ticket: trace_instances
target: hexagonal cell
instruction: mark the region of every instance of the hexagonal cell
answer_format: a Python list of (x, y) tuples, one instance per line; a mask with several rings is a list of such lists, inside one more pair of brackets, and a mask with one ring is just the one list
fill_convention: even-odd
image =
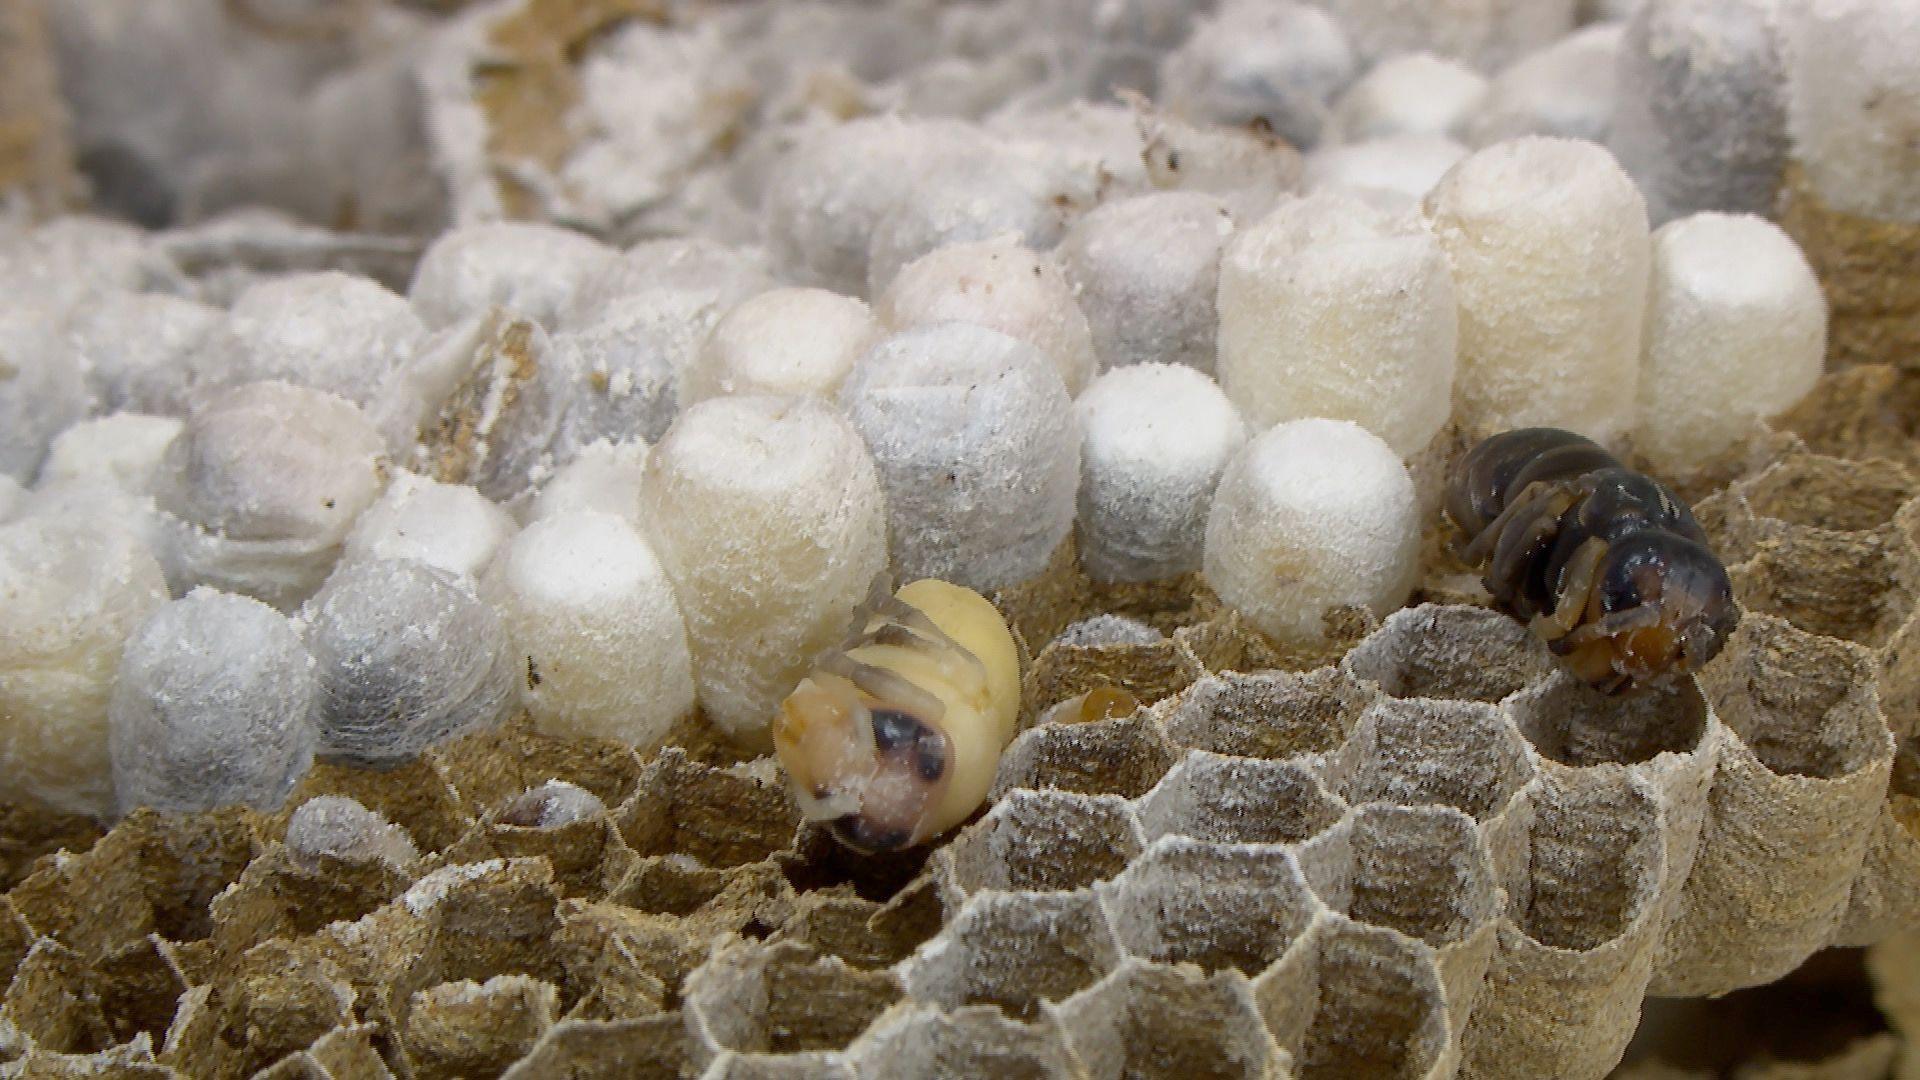
[(1567, 766), (1582, 767), (1611, 763), (1634, 764), (1649, 761), (1661, 754), (1694, 754), (1709, 730), (1707, 703), (1691, 678), (1629, 694), (1604, 695), (1562, 670), (1557, 673), (1511, 700), (1508, 707), (1516, 729), (1540, 755)]
[(92, 961), (136, 947), (150, 933), (178, 942), (201, 940), (212, 931), (208, 902), (241, 876), (249, 861), (259, 854), (257, 815), (236, 807), (203, 814), (170, 817), (143, 809), (130, 815), (83, 855), (56, 854), (10, 892), (14, 908), (34, 933), (57, 939)]
[(1907, 467), (1888, 460), (1853, 461), (1816, 454), (1798, 454), (1777, 463), (1735, 487), (1755, 516), (1795, 525), (1834, 531), (1868, 531), (1891, 523), (1900, 507), (1916, 494), (1915, 479)]
[(213, 982), (195, 987), (182, 997), (160, 1059), (186, 1075), (216, 1077), (249, 1076), (288, 1055), (299, 1052), (338, 1027), (354, 1022), (355, 992), (338, 966), (298, 955), (281, 941), (261, 945)]
[(1427, 1076), (1447, 1053), (1449, 1037), (1446, 1011), (1439, 978), (1430, 958), (1417, 944), (1392, 931), (1329, 915), (1311, 930), (1317, 996), (1296, 1056), (1296, 1074), (1303, 1079), (1353, 1077), (1386, 1078)]
[(1627, 773), (1615, 772), (1602, 776), (1576, 778), (1564, 775), (1544, 775), (1527, 791), (1531, 810), (1529, 871), (1524, 881), (1509, 883), (1509, 908), (1518, 927), (1537, 943), (1570, 951), (1591, 951), (1629, 932), (1635, 922), (1647, 916), (1665, 871), (1660, 836), (1660, 812), (1655, 793)]
[(941, 932), (917, 951), (904, 970), (908, 992), (918, 1000), (951, 1009), (970, 1004), (995, 1004), (1017, 1020), (1037, 1017), (1042, 1001), (1061, 1001), (1099, 980), (1117, 964), (1121, 949), (1094, 893), (1084, 890), (1075, 892), (1027, 894), (988, 892), (973, 897)]
[(1342, 663), (1355, 677), (1373, 682), (1386, 694), (1403, 699), (1419, 698), (1496, 703), (1548, 672), (1552, 665), (1546, 651), (1521, 623), (1501, 613), (1478, 607), (1429, 604), (1392, 613), (1379, 630), (1355, 646)]
[(429, 751), (464, 802), (469, 813), (476, 817), (518, 794), (556, 779), (584, 788), (611, 808), (627, 800), (639, 786), (643, 766), (630, 747), (614, 741), (577, 737), (558, 738), (535, 732), (523, 716), (497, 729), (471, 734)]
[(1509, 913), (1463, 1041), (1464, 1071), (1475, 1075), (1605, 1075), (1617, 1062), (1636, 1026), (1664, 914), (1661, 898), (1666, 871), (1659, 797), (1645, 780), (1626, 769), (1545, 772), (1527, 791), (1532, 811), (1528, 874), (1509, 884)]
[(1778, 619), (1750, 616), (1737, 632), (1724, 657), (1702, 671), (1698, 682), (1720, 717), (1767, 769), (1777, 775), (1827, 780), (1842, 778), (1878, 765), (1890, 770), (1895, 746), (1871, 692), (1875, 660), (1865, 649), (1803, 633)]
[(289, 796), (285, 809), (275, 820), (282, 835), (291, 810), (314, 798), (333, 794), (350, 798), (404, 829), (422, 851), (441, 851), (464, 835), (474, 822), (437, 764), (425, 756), (383, 772), (318, 763), (303, 777)]
[(1228, 968), (1257, 972), (1276, 959), (1311, 922), (1319, 908), (1291, 851), (1276, 845), (1213, 844), (1172, 836), (1155, 841), (1121, 876), (1098, 888), (1121, 946), (1134, 956), (1165, 963), (1195, 963), (1208, 970)]
[(859, 1080), (944, 1080), (955, 1077), (992, 1077), (996, 1080), (1063, 1080), (1080, 1075), (1055, 1024), (1049, 1019), (1030, 1024), (1009, 1018), (993, 1006), (975, 1006), (946, 1010), (933, 1006), (904, 1003), (881, 1017), (847, 1055)]
[(714, 867), (727, 867), (757, 861), (790, 847), (800, 823), (799, 814), (785, 788), (769, 770), (742, 766), (723, 769), (692, 762), (680, 748), (669, 747), (644, 767), (635, 796), (616, 810), (614, 819), (628, 845), (640, 855), (688, 855)]
[(4, 1013), (15, 1029), (42, 1050), (55, 1053), (89, 1053), (105, 1049), (114, 1043), (101, 1005), (100, 976), (72, 949), (51, 938), (36, 940), (20, 963), (4, 997)]
[(1297, 843), (1325, 830), (1339, 820), (1345, 805), (1324, 788), (1314, 773), (1298, 763), (1219, 755), (1196, 750), (1188, 752), (1137, 805), (1142, 832), (1148, 841), (1168, 834), (1221, 843)]
[(943, 881), (961, 898), (984, 889), (1016, 891), (1065, 891), (1083, 888), (1118, 874), (1140, 850), (1141, 842), (1126, 801), (1116, 796), (1088, 796), (1055, 791), (1011, 791), (981, 819), (933, 856)]
[(1873, 654), (1844, 642), (1805, 634), (1779, 619), (1750, 612), (1719, 662), (1701, 672), (1701, 685), (1732, 734), (1720, 747), (1709, 815), (1696, 858), (1664, 943), (1656, 989), (1663, 993), (1718, 993), (1779, 978), (1828, 941), (1842, 918), (1886, 802), (1896, 745), (1876, 698)]
[(1753, 558), (1729, 568), (1736, 597), (1746, 611), (1777, 615), (1807, 632), (1856, 642), (1874, 648), (1882, 647), (1915, 612), (1913, 553), (1906, 540), (1883, 532), (1839, 533), (1801, 527), (1784, 527), (1757, 545)]
[(551, 1077), (567, 1077), (576, 1080), (679, 1080), (699, 1074), (708, 1055), (689, 1034), (679, 1012), (628, 1020), (600, 1021), (564, 1020), (548, 1029), (527, 1055), (501, 1075), (501, 1080), (544, 1080)]
[(468, 981), (442, 983), (412, 995), (400, 1043), (415, 1076), (421, 1080), (452, 1080), (463, 1076), (496, 1075), (524, 1055), (557, 1018), (558, 996), (553, 985), (521, 975), (504, 975), (480, 983)]
[(564, 999), (571, 1002), (568, 1018), (614, 1021), (652, 1016), (665, 1010), (670, 1000), (680, 999), (684, 980), (705, 958), (711, 944), (707, 930), (674, 917), (640, 913), (628, 907), (611, 903), (575, 902), (568, 905), (550, 945)]
[(1046, 724), (1023, 732), (1012, 742), (1001, 759), (993, 790), (996, 797), (1016, 788), (1054, 789), (1085, 794), (1113, 794), (1131, 798), (1148, 791), (1171, 766), (1176, 755), (1165, 735), (1148, 712), (1128, 717), (1068, 725)]
[(558, 890), (544, 859), (529, 858), (456, 865), (437, 870), (419, 879), (399, 900), (358, 923), (335, 926), (323, 932), (349, 948), (365, 950), (364, 961), (388, 967), (400, 992), (424, 989), (439, 982), (485, 981), (502, 974), (527, 974), (550, 982), (558, 979), (557, 961), (550, 944), (560, 925)]
[(1155, 709), (1175, 744), (1221, 754), (1277, 759), (1328, 752), (1341, 744), (1374, 692), (1332, 666), (1305, 672), (1227, 672), (1204, 676), (1180, 695)]
[(1114, 643), (1087, 645), (1055, 640), (1046, 644), (1033, 658), (1023, 682), (1023, 711), (1030, 716), (1057, 702), (1103, 687), (1123, 688), (1138, 701), (1151, 704), (1183, 689), (1205, 671), (1189, 652), (1169, 637), (1150, 643)]
[(1386, 698), (1367, 709), (1329, 769), (1330, 785), (1351, 803), (1385, 802), (1403, 805), (1446, 805), (1484, 822), (1499, 814), (1532, 776), (1525, 745), (1498, 708), (1483, 703), (1435, 700), (1403, 700)]
[(862, 971), (798, 944), (742, 942), (720, 950), (687, 979), (686, 1002), (699, 1029), (715, 1046), (747, 1054), (806, 1054), (845, 1049), (879, 1014), (901, 997), (901, 985), (891, 973)]
[(1491, 857), (1472, 818), (1453, 808), (1442, 806), (1407, 807), (1376, 803), (1354, 808), (1337, 828), (1309, 843), (1299, 856), (1303, 869), (1316, 894), (1329, 907), (1361, 923), (1390, 928), (1438, 948), (1460, 942), (1498, 916), (1501, 898)]
[(700, 1080), (856, 1080), (851, 1067), (839, 1054), (823, 1052), (783, 1055), (722, 1051), (700, 1076)]
[(553, 867), (556, 878), (567, 896), (599, 896), (622, 878), (634, 857), (610, 821), (607, 809), (591, 792), (564, 782), (550, 782), (514, 795), (489, 809), (484, 819), (469, 835), (447, 849), (449, 861), (469, 862), (498, 857), (545, 857)]
[(1067, 1040), (1092, 1080), (1119, 1080), (1136, 1077), (1266, 1078), (1282, 1070), (1284, 1055), (1264, 1026), (1244, 976), (1232, 970), (1206, 975), (1191, 967), (1170, 967), (1129, 958), (1116, 972), (1053, 1010)]

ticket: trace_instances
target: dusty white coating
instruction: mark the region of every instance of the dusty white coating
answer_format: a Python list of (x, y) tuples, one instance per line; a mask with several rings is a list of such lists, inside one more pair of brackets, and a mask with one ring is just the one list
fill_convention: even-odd
[(511, 538), (518, 527), (506, 511), (470, 486), (441, 483), (405, 470), (396, 470), (383, 493), (357, 519), (345, 540), (341, 557), (344, 562), (400, 558), (416, 560), (458, 575), (477, 577), (491, 562), (497, 550)]
[(553, 328), (584, 282), (600, 274), (618, 254), (586, 235), (556, 226), (524, 222), (491, 222), (457, 227), (442, 234), (427, 249), (416, 268), (408, 293), (414, 311), (429, 329), (438, 329), (495, 306)]
[(1160, 99), (1173, 111), (1193, 120), (1234, 127), (1262, 121), (1276, 134), (1296, 146), (1310, 146), (1319, 141), (1331, 100), (1353, 80), (1356, 56), (1340, 23), (1318, 7), (1281, 0), (1225, 0), (1216, 14), (1201, 18), (1184, 44), (1166, 56), (1159, 69)]
[(305, 640), (314, 657), (320, 689), (319, 752), (325, 759), (378, 768), (400, 764), (431, 746), (466, 731), (483, 729), (501, 721), (516, 702), (515, 688), (525, 669), (522, 660), (514, 655), (499, 616), (471, 592), (471, 583), (414, 560), (393, 559), (341, 564), (304, 610)]
[(731, 305), (772, 286), (766, 252), (756, 247), (738, 247), (699, 237), (652, 239), (634, 244), (580, 283), (564, 322), (571, 326), (583, 326), (604, 316), (607, 307), (645, 294), (648, 304), (664, 312), (678, 312), (690, 320), (705, 322), (697, 331), (701, 335)]
[(385, 481), (383, 441), (359, 410), (347, 401), (321, 391), (274, 381), (235, 386), (203, 400), (168, 448), (155, 478), (155, 501), (162, 513), (168, 549), (162, 554), (169, 580), (178, 593), (200, 583), (253, 596), (288, 611), (321, 584), (356, 517), (378, 496)]
[(1324, 7), (1342, 23), (1363, 60), (1377, 60), (1400, 52), (1425, 51), (1459, 59), (1484, 72), (1496, 70), (1532, 50), (1565, 36), (1574, 26), (1576, 0), (1473, 0), (1469, 2), (1434, 2), (1430, 0), (1327, 0)]
[(930, 253), (905, 267), (875, 304), (875, 314), (888, 329), (895, 331), (955, 320), (996, 330), (1032, 345), (1051, 361), (1071, 396), (1081, 391), (1094, 372), (1094, 347), (1089, 325), (1067, 282), (1053, 261), (1011, 241), (989, 241), (951, 245)]
[(637, 438), (623, 441), (599, 440), (584, 447), (576, 457), (558, 470), (538, 491), (526, 512), (526, 519), (531, 522), (575, 510), (596, 510), (620, 517), (641, 528), (642, 519), (640, 490), (649, 448), (647, 443)]
[(759, 394), (831, 397), (859, 357), (879, 339), (880, 328), (865, 302), (819, 288), (773, 289), (742, 301), (718, 321), (687, 367), (681, 382), (680, 402), (683, 406), (718, 395)]
[(168, 447), (184, 426), (184, 421), (171, 417), (125, 412), (82, 421), (67, 428), (55, 438), (41, 467), (36, 486), (93, 479), (110, 483), (133, 495), (153, 495), (155, 478)]
[(535, 521), (508, 545), (482, 583), (482, 595), (497, 609), (525, 675), (519, 682), (519, 697), (538, 729), (553, 735), (611, 738), (648, 751), (658, 746), (694, 707), (694, 688), (685, 624), (666, 573), (644, 538), (627, 519), (591, 510), (569, 510)]
[(810, 665), (816, 653), (839, 639), (852, 612), (886, 564), (887, 506), (873, 462), (857, 431), (829, 405), (816, 400), (749, 396), (711, 399), (687, 409), (649, 455), (641, 492), (648, 539), (668, 576), (686, 622), (698, 698), (706, 713), (721, 730), (746, 745), (765, 745), (774, 709)]
[(199, 374), (202, 385), (221, 385), (266, 380), (279, 380), (330, 392), (364, 407), (373, 401), (389, 377), (409, 359), (425, 336), (425, 328), (405, 299), (369, 280), (335, 272), (291, 274), (252, 285), (235, 300), (228, 319), (209, 339)]
[(1420, 523), (1412, 482), (1398, 456), (1383, 442), (1349, 421), (1309, 419), (1283, 424), (1251, 440), (1231, 462), (1219, 482), (1206, 532), (1204, 574), (1223, 599), (1276, 641), (1310, 644), (1324, 639), (1324, 617), (1337, 606), (1363, 606), (1382, 616), (1404, 603), (1417, 577)]
[(924, 255), (950, 244), (1008, 238), (1040, 251), (1052, 246), (1059, 238), (1071, 211), (1087, 200), (1074, 183), (1075, 171), (1051, 154), (1023, 153), (1013, 145), (993, 143), (982, 146), (979, 152), (928, 171), (910, 198), (899, 201), (875, 226), (869, 245), (866, 295), (879, 296), (905, 266)]
[(39, 802), (59, 811), (106, 815), (112, 808), (107, 706), (125, 643), (141, 622), (167, 599), (166, 582), (153, 556), (128, 531), (91, 528), (37, 515), (0, 527), (0, 594), (7, 615), (0, 619), (0, 799)]
[(1327, 142), (1356, 142), (1401, 135), (1438, 135), (1459, 137), (1464, 124), (1488, 91), (1488, 80), (1468, 66), (1427, 52), (1411, 52), (1384, 59), (1351, 85), (1334, 104), (1327, 134)]
[(822, 286), (847, 295), (859, 295), (867, 286), (869, 254), (875, 230), (886, 216), (912, 196), (924, 175), (976, 152), (983, 140), (977, 129), (947, 120), (912, 120), (890, 115), (859, 119), (803, 133), (769, 178), (764, 205), (765, 240), (783, 269), (797, 282)]
[(1786, 130), (1786, 79), (1778, 25), (1779, 0), (1665, 0), (1641, 5), (1627, 25), (1619, 56), (1615, 112), (1607, 143), (1647, 198), (1650, 219), (1656, 226), (1686, 214), (1709, 210), (1770, 214), (1789, 152)]
[(1255, 431), (1286, 421), (1316, 416), (1354, 421), (1377, 435), (1404, 458), (1423, 448), (1447, 420), (1454, 377), (1458, 318), (1452, 277), (1439, 243), (1415, 221), (1390, 216), (1339, 192), (1320, 192), (1287, 202), (1262, 221), (1238, 232), (1222, 259), (1220, 289), (1219, 375), (1221, 386)]
[(1459, 306), (1459, 366), (1455, 386), (1456, 417), (1469, 429), (1481, 433), (1526, 426), (1555, 426), (1608, 442), (1632, 427), (1650, 255), (1645, 205), (1634, 186), (1603, 147), (1576, 140), (1530, 137), (1489, 146), (1457, 165), (1427, 198), (1424, 211), (1450, 262)]
[(44, 295), (31, 294), (0, 297), (0, 473), (23, 483), (32, 481), (54, 436), (85, 413), (88, 395), (79, 364), (75, 360)]
[(198, 352), (226, 317), (221, 310), (196, 300), (170, 294), (112, 291), (77, 309), (67, 324), (67, 333), (86, 375), (87, 384), (97, 408), (105, 410), (123, 409), (184, 416), (198, 364)]
[(1141, 364), (1112, 370), (1098, 377), (1073, 404), (1083, 433), (1077, 515), (1078, 550), (1083, 567), (1097, 581), (1139, 581), (1171, 578), (1199, 569), (1213, 491), (1225, 466), (1248, 437), (1248, 428), (1231, 402), (1211, 379), (1189, 367), (1167, 364)]
[(1071, 530), (1079, 468), (1079, 434), (1065, 389), (1047, 358), (1027, 343), (978, 325), (948, 322), (922, 326), (890, 337), (860, 361), (842, 389), (839, 403), (870, 449), (886, 494), (893, 568), (900, 580), (934, 577), (982, 591), (1008, 586), (1035, 576)]
[(1828, 311), (1818, 281), (1798, 246), (1777, 226), (1759, 217), (1703, 213), (1669, 223), (1655, 233), (1645, 355), (1640, 380), (1640, 420), (1634, 448), (1663, 470), (1680, 473), (1722, 454), (1751, 430), (1756, 420), (1784, 411), (1810, 391), (1823, 366)]
[(1533, 52), (1501, 71), (1492, 81), (1489, 90), (1465, 128), (1465, 141), (1477, 147), (1527, 135), (1546, 135), (1606, 142), (1610, 130), (1616, 93), (1616, 69), (1624, 28), (1618, 23), (1603, 23), (1580, 30)]
[(1920, 69), (1920, 6), (1904, 0), (1808, 0), (1781, 8), (1788, 87), (1788, 123), (1793, 155), (1828, 205), (1857, 215), (1911, 222), (1920, 220), (1920, 139)]
[(1322, 147), (1308, 156), (1302, 173), (1302, 187), (1310, 192), (1331, 188), (1344, 190), (1382, 208), (1398, 212), (1416, 207), (1452, 167), (1469, 154), (1469, 148), (1447, 136), (1427, 134), (1406, 134)]
[(1070, 228), (1053, 254), (1089, 325), (1098, 370), (1150, 362), (1180, 363), (1210, 374), (1214, 364), (1217, 317), (1215, 305), (1220, 251), (1234, 227), (1221, 200), (1198, 192), (1169, 191), (1110, 201), (1083, 216)]
[(154, 611), (129, 639), (119, 667), (109, 709), (109, 742), (117, 804), (122, 814), (145, 805), (169, 812), (194, 812), (235, 803), (270, 811), (282, 804), (295, 782), (310, 768), (317, 738), (315, 719), (319, 690), (312, 659), (288, 617), (256, 601), (202, 587)]

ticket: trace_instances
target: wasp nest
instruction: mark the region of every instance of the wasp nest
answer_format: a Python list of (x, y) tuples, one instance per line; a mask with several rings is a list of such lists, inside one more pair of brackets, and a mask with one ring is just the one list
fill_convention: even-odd
[[(1598, 697), (1553, 664), (1518, 622), (1478, 606), (1425, 603), (1384, 620), (1332, 618), (1320, 652), (1283, 654), (1197, 585), (1102, 585), (1056, 565), (1053, 580), (998, 595), (1016, 624), (1073, 628), (1037, 651), (1027, 673), (1027, 728), (1005, 753), (988, 810), (928, 854), (864, 860), (801, 818), (769, 760), (542, 735), (524, 722), (463, 737), (385, 773), (323, 764), (305, 777), (278, 817), (235, 809), (171, 818), (140, 810), (85, 852), (40, 860), (0, 906), (11, 989), (0, 1012), (3, 1052), (27, 1070), (122, 1068), (137, 1076), (301, 1076), (944, 1076), (1010, 1068), (1024, 1075), (1603, 1076), (1625, 1050), (1645, 995), (1708, 996), (1777, 979), (1823, 945), (1871, 943), (1920, 917), (1920, 804), (1910, 719), (1919, 700), (1915, 479), (1903, 464), (1829, 456), (1782, 437), (1784, 452), (1700, 504), (1748, 614), (1722, 657), (1692, 680), (1640, 696)], [(1032, 720), (1043, 707), (1112, 685), (1148, 704)]]

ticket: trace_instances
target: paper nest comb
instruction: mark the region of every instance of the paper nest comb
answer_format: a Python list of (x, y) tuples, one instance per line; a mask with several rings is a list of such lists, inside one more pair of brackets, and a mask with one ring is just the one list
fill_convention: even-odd
[(1694, 683), (1652, 697), (1598, 700), (1553, 668), (1519, 624), (1481, 607), (1430, 603), (1348, 631), (1358, 644), (1324, 658), (1276, 655), (1192, 583), (1105, 594), (1067, 571), (1000, 598), (1033, 641), (1092, 611), (1120, 610), (1172, 632), (1150, 644), (1048, 644), (1029, 668), (1029, 709), (1117, 682), (1153, 704), (1128, 717), (1029, 728), (1006, 753), (991, 810), (921, 860), (868, 862), (801, 822), (769, 759), (734, 763), (674, 747), (647, 761), (611, 744), (549, 740), (516, 728), (460, 741), (390, 773), (319, 768), (289, 803), (346, 794), (406, 831), (352, 845), (289, 847), (286, 814), (133, 815), (84, 852), (40, 860), (0, 904), (0, 960), (12, 977), (0, 1014), (0, 1075), (153, 1077), (1230, 1076), (1603, 1076), (1621, 1056), (1646, 995), (1703, 996), (1775, 980), (1823, 945), (1869, 943), (1920, 917), (1920, 774), (1914, 767), (1920, 502), (1905, 464), (1831, 456), (1887, 438), (1858, 369), (1830, 377), (1767, 463), (1699, 504), (1728, 558), (1747, 616), (1727, 652)]

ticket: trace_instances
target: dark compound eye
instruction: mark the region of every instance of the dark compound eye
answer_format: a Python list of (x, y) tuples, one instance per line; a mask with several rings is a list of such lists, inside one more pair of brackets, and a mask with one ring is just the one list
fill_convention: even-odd
[(872, 711), (872, 723), (876, 744), (881, 754), (911, 753), (914, 758), (914, 769), (921, 780), (931, 783), (939, 780), (946, 770), (948, 758), (946, 740), (939, 732), (912, 715), (901, 711), (881, 708)]

